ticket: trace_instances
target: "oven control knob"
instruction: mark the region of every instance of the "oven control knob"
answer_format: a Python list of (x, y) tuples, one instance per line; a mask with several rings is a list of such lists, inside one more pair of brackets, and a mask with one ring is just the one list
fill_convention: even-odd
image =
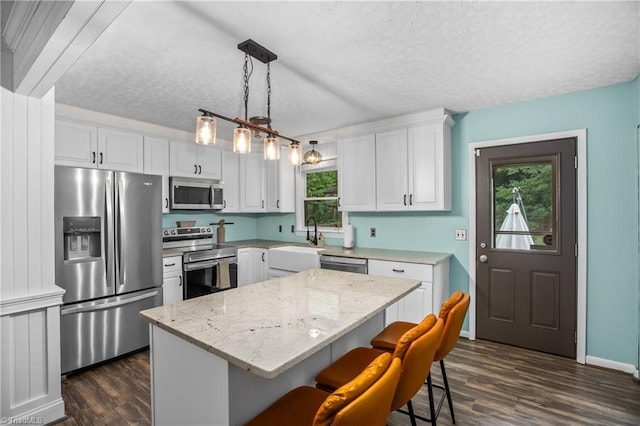
[(201, 228), (200, 232), (203, 233), (205, 233), (205, 228)]
[(207, 232), (211, 232), (211, 228), (207, 228)]
[(174, 229), (175, 230), (171, 230), (171, 235), (176, 235), (176, 230)]
[(169, 231), (168, 230), (164, 230), (164, 235), (167, 236), (169, 235)]

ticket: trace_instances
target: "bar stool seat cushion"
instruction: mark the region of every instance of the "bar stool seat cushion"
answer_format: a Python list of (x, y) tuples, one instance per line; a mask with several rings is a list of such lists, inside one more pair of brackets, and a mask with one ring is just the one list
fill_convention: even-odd
[(330, 394), (322, 390), (308, 386), (301, 386), (290, 391), (275, 402), (266, 410), (246, 424), (248, 426), (281, 426), (283, 423), (283, 419), (290, 419), (297, 424), (304, 425), (312, 425), (318, 409)]
[(394, 352), (400, 336), (404, 335), (409, 330), (417, 325), (416, 323), (401, 321), (397, 321), (390, 324), (371, 340), (371, 344), (374, 348), (391, 352)]
[[(356, 370), (356, 377), (345, 384), (337, 387), (337, 389), (327, 397), (318, 411), (315, 417), (314, 426), (331, 425), (334, 417), (339, 411), (362, 394), (376, 383), (388, 368), (392, 360), (392, 356), (379, 356), (385, 352), (376, 351), (370, 359), (360, 368)], [(386, 412), (389, 411), (387, 406)]]
[(369, 348), (357, 347), (344, 355), (319, 373), (315, 378), (320, 388), (329, 391), (336, 390), (346, 383), (352, 380), (369, 365), (372, 361), (385, 352)]

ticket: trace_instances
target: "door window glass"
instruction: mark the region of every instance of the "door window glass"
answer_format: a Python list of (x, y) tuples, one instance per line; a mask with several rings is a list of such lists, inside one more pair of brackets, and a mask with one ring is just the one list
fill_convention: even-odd
[(557, 157), (548, 157), (539, 159), (511, 160), (496, 162), (492, 164), (493, 247), (498, 249), (513, 250), (532, 250), (557, 251), (558, 244), (557, 215), (557, 186), (556, 181)]

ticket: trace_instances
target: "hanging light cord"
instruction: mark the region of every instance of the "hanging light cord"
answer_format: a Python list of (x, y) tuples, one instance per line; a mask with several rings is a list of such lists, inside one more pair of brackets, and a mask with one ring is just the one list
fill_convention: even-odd
[[(253, 71), (253, 64), (251, 59), (248, 53), (245, 53), (245, 59), (243, 68), (244, 76), (244, 107), (245, 113), (244, 118), (246, 122), (248, 119), (248, 110), (249, 88), (249, 80), (251, 75)], [(251, 61), (251, 71), (249, 71), (249, 61)]]
[(271, 129), (270, 110), (271, 112), (271, 89), (270, 68), (270, 63), (267, 63), (267, 74), (266, 78), (267, 84), (267, 108), (268, 128)]

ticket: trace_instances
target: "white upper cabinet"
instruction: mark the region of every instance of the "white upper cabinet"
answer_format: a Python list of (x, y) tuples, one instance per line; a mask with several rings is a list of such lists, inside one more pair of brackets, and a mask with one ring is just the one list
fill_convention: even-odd
[(143, 135), (119, 130), (98, 128), (98, 167), (106, 169), (143, 173)]
[(252, 154), (242, 154), (240, 157), (240, 211), (245, 212), (266, 212), (265, 195), (265, 191), (264, 162), (262, 154), (250, 153)]
[(57, 120), (55, 134), (55, 163), (61, 165), (95, 168), (143, 173), (143, 135), (121, 130), (99, 128), (92, 126), (61, 120)]
[(416, 126), (408, 129), (408, 161), (409, 209), (422, 210), (447, 211), (451, 209), (451, 156), (450, 125), (446, 122), (444, 123)]
[(223, 192), (224, 197), (223, 206), (223, 211), (228, 213), (240, 211), (240, 175), (239, 162), (240, 164), (239, 154), (225, 150), (222, 153), (222, 170)]
[(269, 212), (276, 212), (289, 213), (295, 211), (295, 170), (293, 165), (287, 160), (288, 148), (284, 146), (280, 148), (281, 151), (279, 160), (264, 160), (266, 167), (266, 181), (267, 199), (266, 210)]
[(407, 129), (399, 130), (377, 134), (375, 138), (376, 164), (376, 204), (377, 210), (386, 211), (406, 210), (409, 205), (408, 174), (408, 166)]
[(197, 177), (220, 180), (222, 178), (221, 161), (221, 150), (218, 148), (199, 145), (193, 142), (170, 140), (170, 176), (193, 177)]
[(144, 136), (144, 165), (143, 172), (147, 174), (162, 175), (162, 213), (169, 213), (169, 185), (168, 181), (169, 175), (169, 140), (166, 139)]
[(375, 135), (366, 135), (358, 137), (339, 139), (337, 143), (338, 161), (338, 175), (339, 207), (340, 211), (376, 211), (376, 162)]
[(55, 163), (61, 165), (87, 167), (97, 167), (97, 127), (57, 120), (55, 127)]
[(425, 211), (429, 210), (442, 211), (451, 209), (450, 130), (446, 123), (418, 125), (405, 129), (376, 134), (376, 189), (377, 211), (420, 210)]

